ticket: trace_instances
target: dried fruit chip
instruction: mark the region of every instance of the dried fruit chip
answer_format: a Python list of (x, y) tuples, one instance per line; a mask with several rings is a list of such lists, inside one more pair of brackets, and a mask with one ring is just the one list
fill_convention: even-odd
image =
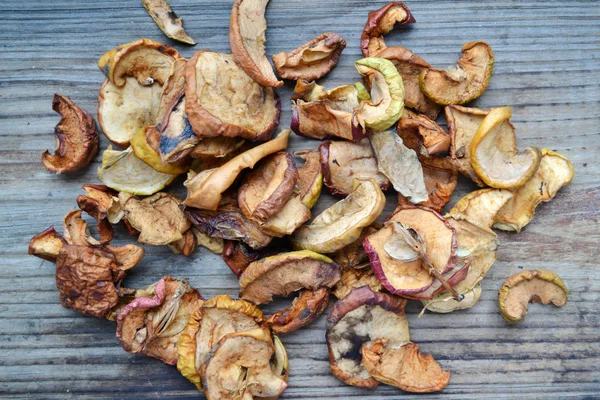
[(61, 120), (56, 126), (54, 132), (57, 143), (54, 155), (51, 155), (47, 149), (43, 154), (41, 161), (46, 169), (51, 172), (59, 174), (77, 171), (88, 165), (98, 151), (98, 134), (95, 122), (92, 116), (86, 111), (78, 106), (68, 97), (57, 94), (55, 94), (53, 99), (52, 106), (53, 110), (61, 115)]
[(152, 139), (148, 136), (160, 134), (154, 126), (147, 126), (140, 129), (130, 140), (131, 149), (132, 149), (136, 157), (144, 162), (156, 171), (164, 174), (177, 175), (187, 172), (191, 168), (191, 163), (164, 164), (158, 151), (153, 148), (149, 143)]
[(95, 219), (99, 223), (103, 220), (107, 219), (112, 225), (120, 222), (124, 215), (121, 205), (118, 199), (118, 192), (115, 191), (104, 185), (86, 184), (81, 187), (86, 191), (86, 195), (79, 195), (77, 198), (77, 203), (80, 209), (84, 211)]
[(292, 119), (290, 127), (297, 134), (302, 136), (322, 140), (332, 136), (353, 141), (358, 141), (364, 138), (365, 134), (361, 128), (352, 124), (352, 114), (359, 105), (359, 92), (356, 87), (350, 85), (337, 87), (327, 91), (321, 86), (298, 81), (292, 99)]
[(383, 36), (391, 31), (397, 23), (402, 25), (416, 22), (407, 6), (400, 2), (390, 2), (379, 9), (369, 12), (367, 21), (362, 34), (360, 44), (362, 52), (365, 57), (376, 56), (387, 47), (384, 41)]
[(454, 299), (451, 294), (447, 293), (435, 296), (430, 300), (422, 300), (425, 309), (437, 313), (448, 313), (459, 310), (467, 309), (473, 307), (480, 299), (482, 290), (480, 284), (477, 284), (473, 289), (463, 293), (464, 298), (459, 302)]
[(239, 279), (240, 289), (240, 297), (258, 304), (263, 304), (271, 302), (274, 296), (287, 296), (296, 291), (303, 289), (316, 290), (323, 287), (331, 288), (339, 281), (341, 272), (339, 266), (327, 257), (312, 251), (304, 250), (280, 254), (252, 262), (244, 271)]
[(549, 201), (553, 198), (560, 188), (568, 185), (574, 177), (574, 170), (573, 166), (567, 158), (557, 153), (547, 149), (541, 149), (542, 156), (539, 168), (536, 172), (525, 184), (514, 191), (513, 195), (499, 211), (495, 219), (494, 228), (511, 231), (519, 231), (533, 219), (536, 206), (541, 203)]
[(376, 222), (365, 228), (358, 239), (332, 254), (332, 259), (340, 265), (343, 270), (352, 269), (370, 269), (369, 259), (363, 248), (363, 241), (366, 236), (376, 232), (383, 226)]
[(165, 245), (176, 241), (182, 239), (184, 233), (190, 228), (191, 224), (179, 207), (181, 201), (175, 196), (162, 192), (140, 200), (132, 196), (128, 196), (120, 195), (122, 206), (126, 213), (126, 217), (132, 227), (141, 232), (138, 238), (138, 242), (154, 245)]
[(173, 251), (174, 254), (181, 254), (187, 257), (191, 255), (194, 251), (196, 247), (196, 239), (194, 233), (191, 229), (186, 231), (181, 239), (175, 241), (168, 244), (169, 248)]
[(302, 150), (294, 152), (294, 155), (304, 160), (305, 164), (298, 168), (298, 180), (297, 184), (300, 191), (300, 201), (310, 209), (315, 205), (321, 193), (323, 182), (323, 171), (320, 162), (320, 155), (319, 151), (313, 150)]
[(203, 139), (196, 145), (195, 145), (190, 154), (193, 158), (202, 159), (212, 158), (224, 160), (224, 163), (230, 160), (233, 156), (238, 155), (237, 151), (244, 147), (248, 143), (243, 139), (239, 138), (221, 137), (208, 137)]
[(63, 231), (65, 240), (70, 244), (78, 245), (82, 246), (99, 245), (102, 244), (92, 236), (91, 236), (87, 222), (82, 217), (82, 210), (72, 210), (65, 215), (63, 222)]
[(330, 141), (322, 143), (319, 148), (321, 165), (324, 173), (324, 182), (326, 186), (332, 194), (344, 196), (352, 192), (353, 188), (354, 179), (374, 179), (384, 191), (389, 188), (390, 182), (386, 176), (379, 171), (369, 140), (366, 138), (356, 143), (344, 141)]
[(133, 244), (126, 244), (126, 245), (118, 247), (108, 245), (104, 247), (115, 256), (115, 259), (118, 269), (124, 271), (129, 269), (133, 267), (139, 263), (142, 259), (145, 253), (144, 248)]
[(289, 200), (279, 212), (272, 216), (261, 225), (260, 228), (266, 234), (276, 237), (281, 237), (293, 234), (296, 230), (300, 226), (310, 219), (311, 215), (310, 209), (304, 204), (299, 195), (296, 195)]
[(475, 225), (467, 220), (461, 219), (456, 219), (448, 215), (445, 217), (448, 223), (456, 230), (457, 236), (457, 242), (458, 246), (457, 251), (457, 256), (462, 259), (477, 256), (484, 252), (493, 251), (497, 249), (499, 243), (497, 235), (488, 227)]
[(55, 262), (59, 252), (62, 247), (67, 244), (66, 240), (59, 234), (55, 231), (54, 227), (51, 227), (34, 236), (30, 241), (28, 249), (28, 254), (50, 261)]
[(257, 260), (270, 256), (289, 251), (288, 244), (274, 241), (269, 247), (257, 250), (253, 249), (244, 243), (237, 241), (226, 241), (225, 247), (221, 255), (222, 259), (229, 267), (234, 274), (239, 278), (243, 271), (247, 268), (249, 264)]
[(216, 254), (220, 254), (224, 251), (225, 245), (225, 241), (221, 238), (214, 238), (207, 234), (192, 226), (191, 230), (195, 237), (197, 245), (202, 246), (208, 249), (212, 252)]
[(404, 107), (404, 86), (401, 77), (392, 62), (386, 59), (369, 57), (356, 61), (355, 65), (357, 70), (363, 77), (369, 81), (371, 89), (369, 100), (363, 100), (360, 104), (354, 115), (359, 126), (364, 129), (371, 129), (377, 131), (382, 131), (389, 128), (396, 123), (402, 115)]
[(470, 147), (470, 161), (477, 175), (488, 185), (492, 187), (506, 189), (516, 188), (522, 185), (533, 176), (539, 166), (541, 158), (541, 151), (537, 148), (528, 147), (522, 152), (518, 152), (514, 126), (508, 121), (512, 114), (510, 107), (493, 108), (484, 119), (476, 132)]
[(144, 354), (158, 359), (169, 365), (177, 364), (177, 342), (191, 315), (202, 306), (203, 300), (197, 290), (190, 287), (187, 281), (179, 280), (167, 276), (163, 278), (149, 288), (145, 297), (137, 297), (120, 311), (117, 318), (117, 337), (125, 351), (136, 354)]
[(231, 55), (202, 50), (195, 53), (193, 57), (189, 60), (185, 70), (186, 86), (185, 92), (186, 100), (186, 110), (189, 121), (195, 134), (201, 138), (221, 136), (230, 137), (241, 137), (246, 139), (263, 141), (269, 139), (279, 122), (280, 103), (279, 98), (272, 88), (264, 87), (252, 80), (234, 61)]
[(552, 271), (539, 269), (522, 271), (506, 279), (499, 291), (498, 302), (501, 314), (509, 322), (520, 322), (524, 319), (528, 312), (528, 304), (538, 302), (543, 304), (547, 304), (551, 302), (556, 306), (560, 307), (567, 303), (568, 295), (568, 291), (564, 283), (560, 277)]
[(278, 81), (268, 60), (265, 54), (266, 52), (265, 48), (267, 23), (264, 14), (269, 0), (236, 0), (233, 6), (230, 19), (229, 40), (235, 62), (255, 81), (262, 86), (273, 87), (278, 87), (284, 84), (282, 81)]
[(194, 45), (197, 43), (192, 38), (185, 33), (183, 26), (183, 20), (174, 12), (169, 4), (166, 0), (143, 0), (142, 3), (154, 21), (163, 32), (170, 38), (190, 45)]
[(448, 385), (450, 378), (450, 372), (443, 370), (431, 355), (423, 355), (415, 343), (408, 343), (399, 347), (387, 339), (373, 341), (370, 345), (364, 345), (361, 350), (363, 366), (373, 377), (383, 383), (397, 387), (407, 392), (422, 393), (428, 393), (440, 391)]
[(397, 132), (402, 139), (405, 146), (413, 150), (418, 154), (422, 156), (428, 156), (439, 153), (447, 152), (451, 142), (450, 136), (438, 125), (431, 119), (424, 115), (415, 113), (405, 109), (401, 119), (398, 121)]
[(102, 160), (102, 166), (98, 170), (98, 176), (103, 183), (107, 186), (118, 191), (130, 193), (136, 195), (151, 195), (163, 189), (175, 180), (177, 175), (166, 174), (158, 172), (135, 156), (131, 147), (123, 151), (114, 151), (110, 145), (103, 153)]
[(238, 192), (238, 203), (241, 210), (245, 217), (253, 220), (261, 224), (281, 210), (292, 196), (298, 180), (298, 171), (290, 153), (284, 152), (278, 152), (267, 157), (260, 161), (259, 165), (247, 174), (244, 178)]
[(494, 55), (490, 46), (484, 42), (470, 42), (463, 45), (461, 58), (458, 60), (456, 68), (450, 67), (446, 70), (428, 69), (422, 71), (419, 80), (420, 90), (429, 98), (440, 105), (461, 104), (468, 103), (481, 95), (487, 87), (492, 74), (494, 62)]
[(274, 373), (270, 363), (275, 351), (270, 333), (261, 327), (251, 330), (233, 333), (226, 336), (211, 350), (210, 355), (201, 368), (202, 383), (207, 399), (249, 399), (267, 397), (277, 398), (287, 387), (287, 383), (279, 376)]
[(410, 339), (407, 319), (404, 313), (406, 300), (385, 293), (374, 293), (367, 285), (353, 290), (346, 297), (335, 304), (327, 319), (327, 332), (326, 337), (328, 346), (330, 366), (334, 375), (347, 384), (354, 386), (368, 388), (376, 388), (378, 383), (362, 365), (360, 349), (365, 344), (378, 339), (388, 339), (397, 346), (407, 343)]
[(373, 223), (383, 210), (385, 203), (385, 197), (378, 185), (373, 179), (357, 181), (357, 188), (345, 198), (324, 211), (313, 220), (309, 225), (305, 225), (296, 230), (291, 238), (293, 248), (310, 250), (323, 253), (332, 253), (357, 240), (363, 229)]
[(429, 118), (435, 120), (441, 109), (440, 106), (425, 96), (421, 91), (419, 87), (419, 76), (422, 71), (431, 68), (427, 62), (408, 49), (399, 46), (389, 47), (377, 53), (377, 57), (389, 60), (393, 63), (402, 78), (405, 90), (405, 99), (404, 97), (405, 106), (415, 109), (417, 112), (425, 114)]
[[(438, 275), (442, 279), (435, 279), (431, 286), (422, 292), (410, 295), (405, 295), (404, 297), (416, 300), (432, 300), (437, 294), (446, 293), (458, 302), (463, 292), (457, 290), (456, 287), (461, 283), (466, 280), (471, 269), (471, 259), (469, 258), (459, 260), (455, 268), (443, 274)], [(452, 288), (452, 293), (448, 290)], [(462, 300), (460, 302), (462, 305)]]
[(346, 41), (342, 36), (332, 32), (328, 32), (320, 35), (287, 54), (283, 52), (273, 55), (272, 57), (275, 68), (280, 77), (284, 79), (297, 80), (303, 79), (309, 81), (319, 79), (326, 75), (337, 63), (340, 56), (346, 45)]
[(375, 275), (371, 268), (366, 268), (358, 269), (348, 268), (343, 271), (340, 281), (336, 285), (332, 293), (340, 300), (347, 296), (353, 289), (368, 285), (373, 292), (380, 292), (383, 290), (383, 286), (379, 279)]
[(140, 128), (162, 122), (162, 118), (159, 114), (161, 103), (161, 97), (167, 95), (167, 82), (172, 74), (176, 71), (175, 63), (182, 58), (174, 48), (165, 45), (148, 39), (142, 39), (116, 47), (105, 54), (98, 60), (98, 65), (107, 78), (101, 87), (98, 99), (98, 120), (105, 136), (114, 143), (122, 147), (126, 147), (133, 136)]
[(488, 188), (474, 191), (466, 195), (457, 202), (449, 211), (448, 215), (455, 219), (468, 221), (477, 226), (484, 228), (491, 228), (500, 209), (513, 197), (513, 193), (509, 190)]
[(187, 117), (185, 110), (185, 98), (182, 92), (180, 97), (171, 106), (162, 122), (156, 128), (160, 133), (158, 152), (164, 164), (173, 164), (192, 155), (193, 149), (199, 144), (200, 140), (194, 133)]
[(448, 125), (448, 132), (451, 138), (450, 155), (455, 165), (460, 172), (481, 187), (487, 186), (479, 177), (471, 165), (470, 154), (470, 150), (473, 139), (483, 119), (488, 115), (489, 111), (482, 110), (475, 108), (470, 108), (454, 105), (445, 106), (445, 113)]
[(428, 194), (424, 179), (423, 169), (415, 151), (408, 148), (404, 145), (402, 139), (394, 132), (390, 130), (374, 133), (370, 138), (372, 148), (377, 161), (378, 168), (391, 182), (395, 190), (404, 196), (410, 198), (411, 203), (419, 203), (428, 200)]
[(214, 171), (191, 193), (189, 193), (184, 203), (187, 206), (211, 210), (216, 210), (222, 197), (222, 193), (226, 191), (233, 183), (242, 170), (249, 168), (253, 168), (255, 164), (266, 156), (277, 152), (286, 149), (290, 133), (288, 130), (282, 132), (279, 136), (267, 142), (253, 148), (235, 157)]
[(321, 288), (316, 290), (302, 290), (290, 306), (280, 311), (275, 313), (268, 318), (267, 324), (274, 333), (289, 333), (308, 325), (325, 312), (329, 303), (330, 288)]

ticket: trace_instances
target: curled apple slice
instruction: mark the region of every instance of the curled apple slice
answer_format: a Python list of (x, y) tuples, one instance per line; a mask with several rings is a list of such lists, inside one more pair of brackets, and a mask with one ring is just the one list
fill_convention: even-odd
[(391, 31), (396, 24), (402, 25), (414, 23), (415, 19), (406, 5), (401, 2), (391, 2), (376, 10), (368, 12), (368, 18), (361, 37), (360, 47), (362, 52), (365, 57), (374, 56), (378, 56), (380, 52), (386, 49), (387, 47), (384, 41), (383, 36)]
[(492, 226), (500, 209), (513, 197), (513, 193), (509, 190), (488, 188), (474, 191), (466, 195), (457, 202), (450, 210), (447, 215), (458, 220), (465, 220), (480, 227), (490, 229)]

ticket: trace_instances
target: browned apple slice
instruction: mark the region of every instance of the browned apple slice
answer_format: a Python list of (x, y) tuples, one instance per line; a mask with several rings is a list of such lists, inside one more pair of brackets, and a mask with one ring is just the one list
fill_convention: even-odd
[(28, 254), (50, 261), (55, 262), (60, 250), (67, 242), (62, 236), (55, 231), (54, 227), (51, 227), (34, 236), (30, 241), (28, 250)]
[(367, 21), (361, 36), (361, 41), (360, 45), (362, 52), (365, 57), (374, 57), (387, 47), (384, 41), (383, 36), (391, 31), (396, 24), (402, 25), (407, 24), (414, 23), (415, 19), (406, 5), (400, 2), (390, 2), (379, 9), (369, 12)]

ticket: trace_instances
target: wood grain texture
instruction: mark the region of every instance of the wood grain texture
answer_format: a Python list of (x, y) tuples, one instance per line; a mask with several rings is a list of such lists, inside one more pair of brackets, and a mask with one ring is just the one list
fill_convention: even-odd
[[(464, 42), (486, 40), (495, 51), (496, 63), (489, 89), (473, 105), (484, 108), (511, 104), (520, 146), (544, 146), (568, 156), (577, 173), (571, 185), (561, 190), (553, 201), (538, 208), (536, 218), (519, 234), (500, 234), (499, 259), (483, 282), (482, 300), (472, 309), (447, 315), (428, 313), (418, 320), (419, 303), (409, 302), (408, 315), (413, 340), (452, 372), (451, 384), (440, 394), (415, 398), (592, 398), (600, 395), (600, 317), (596, 309), (600, 299), (599, 250), (600, 166), (600, 8), (597, 1), (542, 2), (534, 1), (420, 1), (406, 1), (418, 21), (414, 26), (399, 29), (385, 38), (388, 43), (406, 46), (438, 68), (454, 64)], [(29, 0), (3, 0), (0, 12), (0, 255), (0, 398), (199, 398), (198, 391), (173, 368), (152, 359), (125, 353), (115, 339), (113, 323), (86, 317), (60, 306), (54, 280), (54, 265), (26, 255), (29, 238), (51, 225), (59, 227), (66, 212), (76, 207), (75, 199), (84, 183), (100, 183), (95, 173), (100, 156), (86, 170), (70, 176), (55, 176), (46, 172), (39, 160), (43, 149), (54, 147), (53, 128), (60, 118), (50, 108), (53, 93), (64, 94), (95, 115), (98, 90), (104, 77), (96, 67), (97, 57), (114, 46), (145, 37), (176, 46), (187, 58), (200, 48), (229, 52), (228, 25), (231, 1), (172, 0), (173, 9), (184, 18), (186, 31), (200, 44), (191, 48), (166, 39), (137, 0)], [(356, 82), (359, 78), (352, 63), (360, 57), (359, 39), (368, 11), (385, 4), (381, 1), (272, 0), (268, 10), (268, 54), (290, 50), (323, 32), (333, 30), (345, 37), (348, 43), (337, 67), (322, 81), (329, 87)], [(330, 374), (324, 337), (325, 317), (308, 327), (282, 337), (290, 358), (291, 378), (284, 399), (360, 399), (414, 398), (385, 385), (373, 392), (345, 386)], [(203, 249), (188, 258), (172, 255), (169, 249), (146, 246), (146, 257), (126, 281), (129, 286), (144, 287), (166, 274), (187, 278), (206, 298), (221, 293), (237, 296), (237, 281), (220, 258)], [(561, 276), (570, 290), (570, 299), (563, 308), (533, 305), (524, 323), (510, 327), (497, 312), (497, 291), (505, 278), (521, 269), (549, 268)], [(291, 113), (288, 100), (293, 87), (289, 81), (280, 91), (283, 100), (281, 127), (289, 126)], [(293, 136), (291, 149), (314, 148), (320, 143)], [(453, 201), (475, 188), (462, 176)], [(331, 196), (322, 196), (316, 213), (333, 203)], [(116, 245), (130, 240), (122, 230), (117, 230)], [(390, 194), (385, 216), (394, 208), (395, 196)], [(266, 313), (281, 308), (281, 302), (265, 306)], [(103, 136), (101, 149), (109, 144)]]

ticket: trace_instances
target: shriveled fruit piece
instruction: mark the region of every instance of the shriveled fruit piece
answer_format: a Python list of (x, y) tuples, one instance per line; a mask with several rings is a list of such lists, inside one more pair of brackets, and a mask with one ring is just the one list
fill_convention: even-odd
[[(194, 54), (187, 64), (185, 70), (186, 85), (185, 90), (186, 103), (185, 108), (190, 123), (195, 134), (201, 138), (222, 136), (229, 137), (240, 137), (252, 140), (264, 141), (270, 138), (271, 134), (279, 123), (280, 103), (279, 98), (272, 88), (262, 86), (250, 78), (234, 61), (234, 56), (204, 50), (200, 50)], [(247, 0), (251, 2), (256, 0)]]
[(271, 87), (278, 87), (284, 84), (282, 81), (278, 81), (266, 56), (266, 48), (265, 50), (267, 24), (265, 16), (265, 10), (270, 0), (236, 0), (231, 11), (229, 34), (230, 45), (235, 62), (255, 81), (262, 86)]
[(168, 244), (168, 247), (172, 250), (174, 254), (181, 254), (187, 257), (191, 255), (194, 251), (196, 247), (196, 241), (195, 236), (191, 229), (189, 229), (184, 233), (182, 238)]
[(174, 242), (183, 238), (182, 234), (190, 228), (191, 224), (179, 207), (181, 202), (176, 196), (162, 192), (140, 200), (132, 196), (120, 195), (122, 206), (126, 213), (126, 217), (131, 226), (140, 232), (138, 239), (139, 242), (153, 245), (165, 245)]
[(158, 150), (161, 160), (165, 164), (172, 164), (189, 157), (196, 145), (200, 142), (200, 138), (195, 135), (189, 122), (185, 108), (186, 103), (183, 91), (180, 96), (170, 107), (161, 123), (154, 128), (160, 132), (160, 136)]
[(373, 223), (383, 210), (385, 203), (385, 197), (378, 185), (373, 179), (357, 181), (357, 187), (345, 198), (324, 211), (313, 220), (309, 225), (305, 225), (296, 230), (291, 238), (293, 248), (310, 250), (323, 253), (332, 253), (355, 241), (360, 235), (363, 229)]
[(293, 153), (296, 156), (304, 160), (304, 164), (300, 167), (298, 167), (298, 180), (297, 184), (300, 191), (300, 201), (310, 209), (316, 204), (321, 192), (323, 184), (323, 170), (320, 163), (320, 155), (319, 151), (313, 150), (300, 150)]
[(300, 195), (295, 196), (290, 198), (281, 210), (265, 221), (260, 227), (261, 231), (269, 235), (276, 237), (281, 237), (292, 234), (303, 224), (310, 219), (311, 213), (309, 208), (301, 199)]
[(131, 147), (123, 151), (113, 150), (110, 145), (103, 153), (102, 160), (102, 165), (98, 170), (98, 176), (106, 186), (118, 191), (130, 193), (136, 195), (151, 195), (163, 189), (175, 180), (177, 175), (166, 174), (158, 172), (135, 156)]
[(370, 269), (369, 259), (363, 248), (363, 241), (365, 237), (378, 231), (382, 226), (380, 223), (376, 222), (371, 225), (363, 229), (358, 239), (333, 253), (330, 257), (341, 266), (343, 270), (352, 269)]
[(453, 104), (458, 105), (468, 103), (481, 95), (487, 87), (492, 74), (494, 62), (494, 55), (490, 46), (484, 42), (470, 42), (463, 45), (462, 50), (463, 54), (457, 62), (457, 67), (450, 67), (446, 70), (428, 69), (422, 71), (419, 80), (420, 89), (426, 96), (438, 104), (445, 105)]
[(329, 304), (330, 288), (321, 288), (316, 290), (302, 290), (298, 296), (294, 300), (292, 304), (286, 308), (273, 314), (268, 318), (267, 323), (273, 332), (279, 334), (292, 332), (304, 326), (308, 325), (325, 312)]
[(522, 152), (518, 151), (517, 146), (514, 126), (510, 123), (511, 111), (510, 106), (500, 108), (493, 108), (484, 119), (477, 130), (470, 147), (470, 160), (474, 170), (481, 179), (488, 185), (495, 188), (509, 189), (521, 186), (532, 177), (537, 170), (541, 160), (541, 151), (537, 148), (528, 147)]
[(430, 300), (422, 300), (424, 309), (438, 313), (448, 313), (459, 310), (467, 309), (473, 307), (480, 299), (482, 290), (480, 284), (477, 284), (473, 289), (463, 293), (464, 299), (458, 302), (448, 293), (435, 296)]
[(399, 46), (388, 47), (377, 53), (376, 57), (390, 60), (394, 65), (402, 78), (405, 90), (405, 96), (404, 100), (405, 106), (416, 110), (417, 112), (422, 113), (433, 120), (435, 120), (442, 107), (425, 96), (419, 87), (419, 77), (421, 72), (432, 67), (426, 61), (408, 49)]
[(404, 88), (402, 79), (391, 61), (381, 58), (368, 57), (355, 62), (355, 66), (357, 70), (369, 83), (371, 88), (369, 100), (363, 100), (355, 112), (354, 116), (359, 126), (364, 129), (371, 129), (377, 131), (382, 131), (391, 127), (402, 115), (404, 107)]
[(450, 216), (445, 216), (446, 220), (456, 230), (457, 236), (457, 242), (458, 246), (457, 251), (457, 256), (463, 259), (469, 257), (473, 257), (482, 254), (483, 252), (494, 251), (497, 249), (499, 243), (497, 235), (488, 227), (476, 225), (464, 219), (456, 219)]
[(433, 210), (420, 207), (413, 207), (400, 210), (389, 219), (389, 222), (397, 222), (409, 227), (418, 233), (424, 245), (424, 251), (433, 266), (438, 272), (442, 274), (451, 270), (456, 266), (457, 260), (457, 247), (458, 249), (456, 230), (443, 217)]
[(493, 226), (498, 229), (518, 232), (533, 219), (536, 206), (541, 203), (549, 201), (553, 198), (560, 188), (569, 185), (574, 176), (574, 168), (570, 161), (565, 157), (557, 153), (547, 149), (541, 149), (542, 156), (539, 167), (533, 176), (522, 186), (518, 188), (513, 192), (513, 196), (498, 212)]
[(298, 178), (298, 171), (291, 154), (284, 152), (278, 152), (267, 157), (260, 161), (259, 165), (247, 174), (244, 178), (238, 192), (238, 203), (241, 210), (245, 217), (262, 224), (270, 217), (274, 215), (282, 209), (293, 194)]
[(538, 269), (522, 271), (506, 279), (499, 291), (498, 302), (501, 313), (506, 320), (511, 323), (520, 322), (524, 319), (528, 312), (528, 304), (539, 302), (543, 304), (547, 304), (551, 302), (556, 306), (560, 307), (567, 303), (568, 295), (568, 291), (564, 283), (560, 277), (552, 271)]
[(118, 198), (118, 192), (104, 185), (86, 184), (81, 187), (86, 191), (86, 195), (79, 195), (77, 198), (77, 203), (80, 209), (84, 211), (96, 220), (97, 224), (101, 224), (104, 219), (113, 224), (120, 222), (124, 215), (121, 205)]
[(283, 52), (273, 55), (272, 60), (279, 76), (284, 79), (297, 80), (303, 79), (309, 81), (319, 79), (326, 75), (336, 64), (342, 52), (346, 46), (346, 41), (342, 36), (332, 32), (327, 32), (320, 35), (287, 54)]
[(101, 242), (94, 238), (90, 233), (87, 222), (82, 217), (82, 210), (72, 210), (66, 214), (63, 221), (63, 232), (65, 240), (70, 244), (85, 246), (96, 246), (101, 244)]
[(158, 359), (169, 365), (176, 365), (178, 356), (177, 351), (178, 338), (185, 328), (191, 315), (202, 306), (203, 300), (197, 290), (190, 287), (187, 281), (179, 280), (166, 276), (146, 290), (147, 294), (145, 297), (137, 297), (120, 311), (117, 318), (117, 330), (116, 335), (125, 351), (135, 354), (144, 354)]
[(127, 244), (119, 247), (107, 245), (104, 247), (115, 256), (115, 258), (118, 269), (124, 271), (129, 269), (133, 267), (139, 263), (142, 259), (145, 253), (144, 248), (133, 244)]
[(327, 257), (312, 251), (305, 250), (279, 254), (252, 262), (244, 271), (240, 277), (240, 297), (258, 304), (263, 304), (271, 302), (274, 296), (287, 296), (296, 291), (303, 289), (316, 290), (323, 287), (331, 288), (339, 281), (341, 273), (339, 266)]
[(374, 179), (384, 191), (389, 188), (390, 182), (386, 176), (379, 171), (376, 159), (371, 148), (369, 139), (365, 138), (359, 142), (354, 143), (345, 141), (331, 141), (325, 142), (319, 146), (320, 160), (324, 175), (324, 184), (332, 194), (344, 196), (352, 192), (353, 188), (354, 179)]
[(204, 247), (208, 249), (212, 252), (216, 254), (221, 254), (224, 250), (225, 244), (223, 238), (214, 238), (207, 234), (192, 226), (191, 230), (195, 236), (196, 244), (200, 246)]
[(224, 163), (235, 156), (237, 151), (245, 146), (244, 145), (248, 143), (243, 138), (217, 137), (205, 137), (196, 145), (195, 145), (190, 154), (193, 158), (200, 159), (214, 158), (219, 159), (224, 159)]
[(383, 339), (374, 341), (369, 345), (365, 345), (361, 348), (363, 365), (370, 375), (381, 382), (397, 387), (407, 392), (420, 393), (428, 393), (440, 391), (448, 385), (451, 373), (442, 369), (431, 355), (423, 355), (415, 343), (408, 343), (399, 347), (388, 340)]
[(249, 399), (267, 397), (277, 398), (287, 388), (287, 383), (279, 376), (275, 374), (271, 365), (271, 360), (275, 352), (274, 345), (268, 331), (262, 328), (257, 328), (251, 330), (233, 333), (226, 336), (211, 350), (209, 357), (201, 367), (202, 384), (204, 388), (207, 399), (211, 400), (240, 399)]
[(141, 39), (117, 47), (104, 54), (98, 61), (98, 66), (107, 77), (100, 90), (98, 101), (98, 120), (104, 134), (114, 143), (122, 147), (128, 146), (130, 138), (141, 128), (148, 125), (154, 125), (161, 122), (162, 118), (159, 114), (161, 106), (161, 97), (169, 94), (169, 89), (166, 84), (169, 78), (175, 71), (175, 63), (182, 58), (174, 48), (165, 45), (148, 39)]
[(55, 231), (54, 227), (51, 227), (36, 235), (29, 241), (28, 254), (50, 261), (55, 262), (59, 252), (62, 247), (67, 244), (66, 240), (59, 234)]
[(360, 45), (363, 55), (367, 57), (379, 56), (379, 53), (387, 48), (383, 36), (391, 31), (396, 24), (403, 25), (416, 22), (410, 11), (406, 5), (400, 2), (390, 2), (379, 9), (369, 12), (367, 21), (361, 36), (361, 41)]
[(340, 281), (337, 283), (332, 292), (335, 297), (340, 300), (347, 296), (353, 289), (368, 285), (373, 292), (380, 292), (383, 290), (383, 286), (379, 279), (375, 275), (371, 268), (366, 268), (358, 269), (348, 268), (343, 271)]
[(194, 207), (209, 210), (216, 210), (222, 197), (222, 193), (226, 191), (234, 182), (240, 172), (247, 168), (253, 168), (256, 163), (268, 155), (272, 154), (285, 149), (287, 147), (290, 131), (286, 130), (274, 139), (255, 147), (233, 158), (223, 165), (212, 172), (192, 193), (188, 193), (188, 196), (184, 202), (186, 206)]
[(199, 330), (203, 314), (201, 309), (200, 309), (191, 314), (185, 327), (179, 336), (179, 339), (177, 345), (177, 351), (178, 355), (177, 360), (177, 368), (182, 375), (195, 385), (199, 391), (203, 391), (200, 374), (196, 367), (195, 359), (196, 360), (197, 335)]
[(289, 248), (277, 242), (271, 243), (271, 245), (265, 248), (256, 250), (252, 248), (240, 241), (227, 241), (221, 255), (222, 259), (228, 266), (238, 279), (249, 264), (257, 260), (270, 256), (289, 251)]
[(186, 172), (191, 168), (191, 163), (184, 163), (188, 165), (174, 164), (163, 164), (160, 154), (149, 143), (149, 136), (155, 134), (159, 134), (155, 127), (151, 126), (147, 126), (141, 128), (130, 140), (130, 145), (136, 157), (144, 162), (157, 172), (173, 175), (178, 175)]
[(500, 209), (513, 197), (513, 193), (509, 190), (488, 188), (474, 191), (466, 195), (457, 202), (449, 211), (448, 215), (455, 219), (468, 221), (475, 225), (484, 228), (491, 228)]
[[(458, 174), (452, 162), (449, 158), (443, 157), (432, 156), (430, 157), (419, 157), (422, 166), (425, 186), (428, 194), (428, 199), (417, 204), (420, 206), (430, 208), (438, 212), (440, 212), (449, 201), (456, 187), (458, 179)], [(414, 204), (400, 193), (398, 195), (398, 206), (397, 210), (408, 207)]]
[(428, 200), (428, 195), (424, 180), (423, 169), (415, 151), (408, 148), (404, 145), (402, 139), (394, 132), (390, 130), (373, 133), (370, 138), (371, 146), (377, 161), (378, 168), (391, 182), (395, 190), (404, 196), (410, 198), (411, 203), (418, 203)]
[(52, 104), (52, 109), (61, 115), (61, 120), (56, 126), (54, 132), (56, 139), (56, 149), (52, 156), (47, 149), (42, 155), (41, 161), (46, 169), (51, 172), (58, 174), (78, 171), (88, 165), (98, 151), (98, 134), (95, 122), (92, 116), (86, 111), (78, 106), (68, 97), (57, 94), (55, 93)]
[(195, 45), (196, 41), (186, 34), (183, 27), (183, 20), (174, 12), (169, 4), (166, 0), (143, 0), (142, 3), (154, 21), (163, 32), (170, 38), (191, 45)]
[(457, 285), (466, 280), (471, 269), (472, 262), (470, 258), (465, 258), (458, 261), (456, 267), (445, 273), (436, 275), (442, 279), (435, 279), (431, 286), (429, 286), (426, 290), (419, 293), (402, 296), (404, 297), (416, 300), (429, 300), (442, 293), (446, 293), (456, 301), (462, 303), (464, 295), (456, 289)]
[(477, 174), (471, 165), (470, 154), (470, 150), (473, 139), (480, 125), (489, 112), (481, 109), (464, 107), (455, 105), (450, 105), (445, 107), (445, 114), (448, 125), (448, 132), (451, 138), (451, 142), (449, 150), (450, 156), (458, 170), (465, 176), (469, 178), (480, 187), (485, 187), (486, 185)]
[(428, 156), (439, 153), (447, 152), (451, 142), (450, 136), (438, 125), (431, 119), (424, 115), (415, 113), (405, 109), (401, 119), (398, 122), (397, 129), (397, 133), (402, 139), (405, 146), (413, 150), (418, 154), (422, 156)]
[(404, 313), (406, 300), (384, 293), (375, 293), (367, 285), (353, 290), (346, 297), (334, 304), (333, 308), (327, 319), (327, 332), (326, 337), (328, 348), (330, 366), (334, 375), (348, 385), (373, 389), (377, 387), (378, 383), (363, 366), (360, 350), (363, 345), (379, 339), (388, 339), (395, 345), (402, 345), (409, 342), (410, 338), (407, 319)]
[(356, 87), (350, 85), (337, 87), (326, 91), (322, 86), (298, 80), (292, 99), (292, 118), (290, 127), (297, 134), (302, 136), (322, 140), (332, 136), (353, 141), (359, 141), (365, 137), (365, 132), (359, 127), (352, 123), (354, 110), (360, 105), (359, 92)]

